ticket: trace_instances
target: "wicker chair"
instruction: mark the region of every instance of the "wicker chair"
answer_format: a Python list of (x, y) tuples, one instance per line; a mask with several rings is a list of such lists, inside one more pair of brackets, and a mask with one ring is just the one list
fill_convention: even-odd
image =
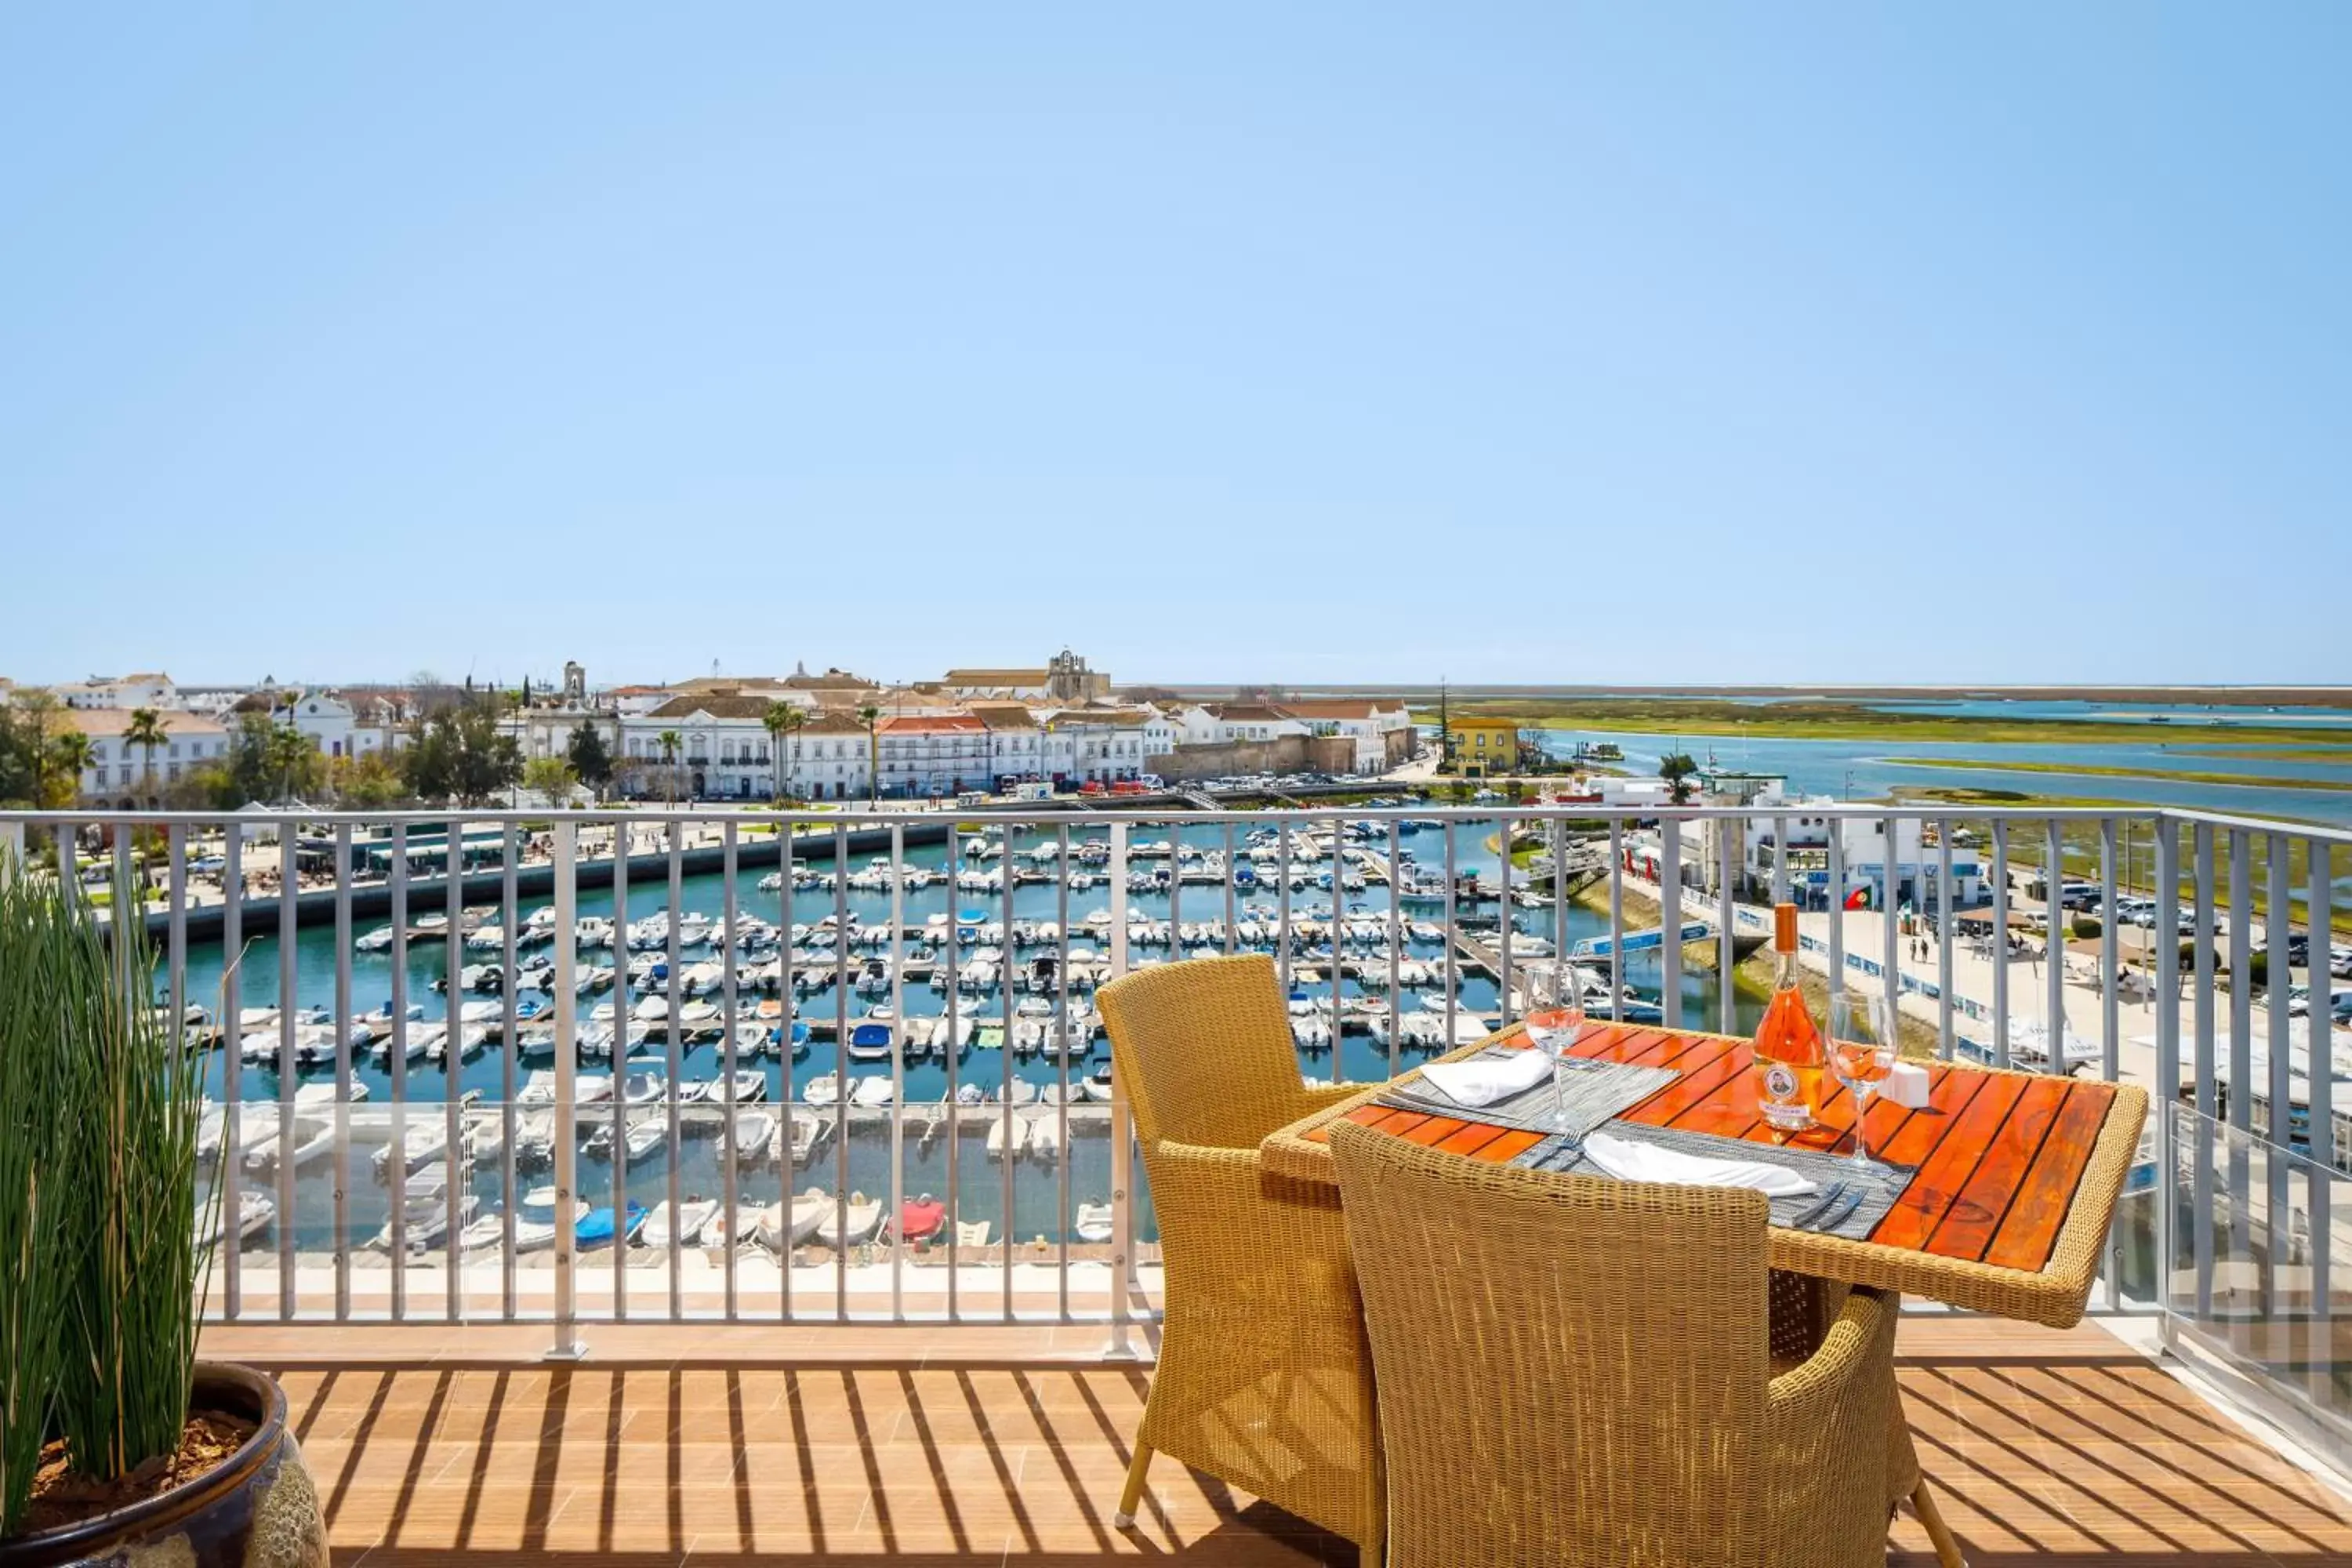
[(1382, 1397), (1391, 1562), (1402, 1568), (1465, 1563), (1636, 1563), (1840, 1568), (1884, 1562), (1895, 1313), (1884, 1296), (1856, 1289), (1811, 1358), (1776, 1377), (1770, 1369), (1767, 1202), (1755, 1192), (1616, 1183), (1481, 1164), (1344, 1122), (1331, 1135)]
[[(1845, 1283), (1776, 1269), (1770, 1273), (1770, 1354), (1774, 1374), (1795, 1367), (1816, 1352), (1843, 1312), (1853, 1288)], [(1891, 1404), (1885, 1478), (1889, 1519), (1903, 1501), (1908, 1500), (1927, 1536), (1941, 1568), (1965, 1568), (1965, 1558), (1940, 1511), (1931, 1486), (1919, 1463), (1898, 1387)], [(1887, 1304), (1899, 1311), (1900, 1295), (1885, 1292)]]
[(1362, 1088), (1305, 1089), (1282, 994), (1270, 959), (1248, 955), (1153, 966), (1104, 986), (1097, 998), (1112, 1042), (1115, 1074), (1132, 1106), (1160, 1229), (1167, 1287), (1160, 1355), (1116, 1521), (1130, 1525), (1153, 1454), (1163, 1453), (1357, 1543), (1367, 1566), (1381, 1562), (1383, 1498), (1370, 1357), (1336, 1190), (1260, 1173), (1257, 1146), (1265, 1134)]

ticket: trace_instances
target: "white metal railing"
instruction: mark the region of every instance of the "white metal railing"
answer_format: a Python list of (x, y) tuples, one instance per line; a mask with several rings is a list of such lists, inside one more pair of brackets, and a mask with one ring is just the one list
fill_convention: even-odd
[[(1307, 1073), (1373, 1080), (1507, 1018), (1527, 965), (1577, 963), (1594, 1014), (1732, 1030), (1749, 1027), (1762, 1000), (1721, 981), (1761, 933), (1763, 904), (1790, 896), (1789, 814), (1745, 807), (1326, 805), (1283, 811), (1192, 810), (1150, 805), (919, 812), (682, 808), (301, 815), (0, 814), (0, 860), (62, 865), (89, 897), (133, 867), (153, 888), (143, 916), (159, 950), (158, 997), (186, 1027), (216, 1037), (217, 1183), (240, 1243), (222, 1247), (212, 1310), (229, 1319), (548, 1321), (560, 1346), (604, 1319), (1045, 1320), (1127, 1325), (1157, 1294), (1156, 1240), (1123, 1106), (1110, 1093), (1091, 989), (1138, 963), (1255, 948), (1277, 958)], [(2327, 948), (2352, 837), (2327, 829), (2169, 812), (1806, 808), (1831, 826), (1802, 941), (1829, 986), (1880, 985), (1949, 1058), (2138, 1079), (2251, 1137), (2284, 1105), (2294, 1159), (2267, 1163), (2267, 1208), (2314, 1238), (2312, 1311), (2331, 1310), (2326, 1184), (2296, 1173), (2344, 1169), (2348, 1148), (2334, 1085), (2351, 1050), (2328, 1016)], [(2162, 1117), (2105, 1268), (2100, 1309), (2165, 1310), (2206, 1275), (2214, 1215), (2247, 1211), (2248, 1161), (2177, 1163)], [(2284, 963), (2253, 983), (2257, 931), (2306, 933), (2314, 984), (2301, 1009)], [(2091, 952), (2034, 944), (2020, 920), (2097, 910)], [(1847, 840), (1877, 828), (1874, 909), (1848, 911)], [(1990, 844), (1989, 900), (1954, 904), (1952, 854)], [(1711, 928), (1699, 942), (1628, 940), (1689, 918)], [(2011, 883), (2025, 862), (2045, 868), (2043, 890)], [(2125, 924), (2135, 892), (2152, 900), (2147, 928)]]

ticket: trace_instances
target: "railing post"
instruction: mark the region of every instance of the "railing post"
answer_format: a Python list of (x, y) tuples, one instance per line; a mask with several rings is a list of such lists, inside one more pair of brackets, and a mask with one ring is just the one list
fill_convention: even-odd
[[(1129, 1300), (1133, 1289), (1132, 1264), (1135, 1250), (1132, 1193), (1135, 1168), (1130, 1107), (1123, 1077), (1114, 1072), (1110, 1173), (1113, 1215), (1109, 1332), (1100, 1355), (1104, 1360), (1132, 1361), (1139, 1356), (1129, 1335)], [(1110, 826), (1109, 956), (1113, 979), (1128, 973), (1127, 825), (1115, 822)], [(1232, 928), (1232, 861), (1227, 859), (1227, 931), (1230, 943)]]
[[(2312, 1397), (2316, 1401), (2333, 1397), (2332, 1383), (2337, 1362), (2332, 1342), (2332, 1188), (2338, 1171), (2334, 1117), (2332, 1071), (2309, 1071), (2309, 1089), (2305, 1205), (2311, 1245), (2309, 1263), (2311, 1310), (2306, 1356)], [(2315, 1067), (2331, 1058), (2329, 1010), (2321, 1005), (2317, 978), (2325, 963), (2324, 951), (2333, 931), (2332, 851), (2328, 841), (2314, 837), (2306, 842), (2306, 933), (2312, 1000), (2306, 1009), (2307, 1062)]]
[(2151, 1087), (2158, 1121), (2158, 1166), (2155, 1279), (2156, 1303), (2168, 1322), (2171, 1312), (2171, 1280), (2176, 1255), (2179, 1188), (2176, 1137), (2180, 1067), (2179, 889), (2179, 878), (2178, 830), (2170, 816), (2159, 814), (2155, 824), (2155, 879), (2158, 914), (2150, 934), (2161, 936), (2157, 945), (2156, 1081)]
[(2067, 1030), (2064, 993), (2065, 967), (2071, 916), (2063, 906), (2063, 827), (2055, 818), (2047, 823), (2047, 868), (2045, 872), (2044, 908), (2048, 929), (2045, 940), (2045, 1021), (2048, 1058), (2044, 1070), (2062, 1077), (2068, 1073), (2065, 1045)]
[(1661, 818), (1661, 847), (1659, 870), (1661, 999), (1664, 1026), (1677, 1030), (1682, 1025), (1681, 998), (1681, 818), (1668, 814)]
[[(553, 1331), (547, 1360), (575, 1361), (584, 1357), (587, 1348), (577, 1333), (575, 1194), (577, 1187), (576, 1094), (577, 1090), (576, 824), (566, 817), (553, 824), (553, 904), (556, 930), (554, 1015), (556, 1034), (553, 1156), (556, 1192)], [(626, 966), (625, 937), (615, 930), (616, 962)], [(615, 858), (625, 858), (625, 835), (616, 834)], [(615, 1213), (615, 1268), (622, 1268), (618, 1256), (620, 1216)], [(616, 1039), (614, 1047), (616, 1069), (624, 1048)], [(616, 1148), (615, 1163), (625, 1163), (625, 1153)], [(625, 986), (625, 973), (616, 982), (616, 991)], [(620, 1099), (616, 1077), (614, 1100)]]
[(2010, 931), (2008, 819), (1997, 817), (1992, 821), (1994, 900), (1992, 904), (1993, 1065), (2006, 1069), (2011, 1064), (2009, 977)]
[[(299, 1080), (296, 1036), (298, 967), (297, 932), (299, 922), (299, 836), (294, 819), (288, 816), (278, 827), (279, 888), (278, 916), (279, 1028), (276, 1202), (278, 1205), (278, 1314), (281, 1321), (291, 1321), (297, 1313), (298, 1226), (295, 1222), (296, 1174), (293, 1153), (299, 1143), (293, 1114)], [(117, 909), (117, 921), (127, 921), (131, 911)], [(117, 950), (128, 956), (129, 943), (120, 942)], [(124, 836), (117, 834), (118, 852), (124, 847)]]

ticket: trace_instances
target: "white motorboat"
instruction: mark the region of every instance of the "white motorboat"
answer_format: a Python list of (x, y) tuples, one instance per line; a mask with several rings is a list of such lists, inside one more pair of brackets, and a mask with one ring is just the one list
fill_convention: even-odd
[(854, 1079), (850, 1098), (852, 1105), (865, 1109), (881, 1109), (895, 1103), (896, 1091), (890, 1079), (885, 1077), (870, 1076)]
[[(289, 1132), (272, 1131), (258, 1142), (246, 1145), (244, 1162), (247, 1171), (257, 1173), (275, 1170), (283, 1159), (297, 1170), (332, 1152), (338, 1143), (334, 1121), (330, 1118), (297, 1114), (291, 1121)], [(245, 1113), (250, 1116), (262, 1108), (249, 1106)]]
[(986, 1142), (987, 1155), (995, 1161), (1020, 1157), (1030, 1151), (1032, 1137), (1031, 1124), (1028, 1119), (1014, 1116), (999, 1118), (990, 1121)]
[(867, 1198), (863, 1193), (854, 1191), (845, 1203), (835, 1206), (833, 1214), (821, 1222), (817, 1230), (817, 1238), (837, 1247), (857, 1245), (870, 1239), (876, 1233), (881, 1221), (883, 1205), (879, 1201)]
[(1025, 1119), (1029, 1131), (1029, 1152), (1032, 1158), (1045, 1163), (1056, 1162), (1062, 1154), (1063, 1142), (1058, 1112), (1031, 1116)]
[(689, 1198), (681, 1200), (674, 1211), (667, 1198), (654, 1205), (642, 1223), (635, 1238), (639, 1244), (655, 1248), (667, 1248), (674, 1239), (679, 1246), (691, 1246), (698, 1239), (720, 1205), (714, 1200)]
[(771, 1157), (776, 1132), (777, 1120), (772, 1113), (762, 1110), (738, 1111), (732, 1131), (732, 1142), (737, 1162), (765, 1160)]
[(776, 1136), (780, 1141), (776, 1152), (780, 1160), (787, 1154), (793, 1166), (804, 1166), (810, 1163), (833, 1131), (831, 1121), (805, 1110), (794, 1109), (777, 1131)]
[(838, 1206), (831, 1194), (812, 1187), (792, 1200), (786, 1237), (789, 1245), (795, 1245), (816, 1237), (821, 1228), (828, 1227)]
[[(274, 1200), (268, 1195), (249, 1189), (238, 1193), (238, 1208), (235, 1226), (239, 1241), (248, 1239), (268, 1227), (275, 1217), (276, 1210)], [(195, 1246), (200, 1251), (218, 1244), (224, 1232), (224, 1216), (218, 1203), (198, 1210), (193, 1234)]]
[[(522, 1106), (551, 1106), (555, 1103), (557, 1078), (555, 1069), (531, 1069), (516, 1097), (516, 1104)], [(611, 1098), (613, 1081), (610, 1075), (599, 1073), (577, 1073), (574, 1079), (575, 1104), (599, 1103)]]
[(1082, 1203), (1076, 1207), (1073, 1230), (1075, 1238), (1083, 1243), (1097, 1245), (1108, 1243), (1113, 1237), (1115, 1214), (1113, 1206), (1107, 1203)]
[(446, 1129), (444, 1118), (431, 1108), (416, 1107), (411, 1112), (420, 1119), (410, 1122), (399, 1145), (389, 1142), (373, 1155), (373, 1169), (380, 1183), (393, 1175), (395, 1149), (404, 1149), (404, 1155), (399, 1167), (401, 1175), (432, 1161), (441, 1158), (446, 1151)]

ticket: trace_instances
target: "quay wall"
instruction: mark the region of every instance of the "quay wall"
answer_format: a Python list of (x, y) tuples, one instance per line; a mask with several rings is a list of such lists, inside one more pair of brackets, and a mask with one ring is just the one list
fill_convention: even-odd
[[(1100, 799), (1064, 796), (1048, 802), (983, 805), (962, 815), (967, 820), (1043, 808), (1061, 810), (1088, 805), (1114, 805), (1121, 810), (1165, 808), (1179, 814), (1193, 809), (1188, 801), (1168, 794)], [(276, 894), (249, 894), (240, 903), (241, 934), (247, 937), (277, 933), (282, 902)], [(353, 921), (389, 916), (392, 896), (387, 883), (354, 883), (350, 890)], [(782, 857), (777, 837), (739, 836), (737, 867), (748, 870), (778, 866)], [(221, 904), (208, 903), (185, 910), (186, 936), (190, 942), (218, 940), (224, 932), (225, 910)], [(461, 900), (468, 903), (496, 901), (503, 897), (504, 872), (496, 867), (463, 875)], [(316, 888), (297, 894), (296, 924), (331, 924), (336, 890)], [(555, 882), (551, 862), (526, 863), (517, 868), (517, 898), (551, 897)], [(668, 859), (666, 850), (628, 857), (629, 878), (633, 886), (667, 885)], [(446, 904), (446, 877), (411, 877), (407, 886), (412, 911), (437, 910)], [(845, 837), (845, 853), (855, 856), (888, 852), (892, 828), (886, 821), (880, 826), (852, 828)], [(714, 875), (724, 870), (724, 847), (714, 843), (681, 850), (682, 875)], [(903, 822), (904, 842), (910, 847), (945, 843), (950, 824), (934, 817)], [(796, 837), (794, 862), (831, 861), (837, 838), (830, 831)], [(610, 887), (615, 876), (610, 857), (577, 860), (575, 884), (583, 888)], [(151, 909), (145, 919), (151, 938), (168, 937), (169, 911)], [(1349, 793), (1356, 785), (1302, 786), (1297, 796)], [(1231, 805), (1258, 797), (1233, 796)]]

